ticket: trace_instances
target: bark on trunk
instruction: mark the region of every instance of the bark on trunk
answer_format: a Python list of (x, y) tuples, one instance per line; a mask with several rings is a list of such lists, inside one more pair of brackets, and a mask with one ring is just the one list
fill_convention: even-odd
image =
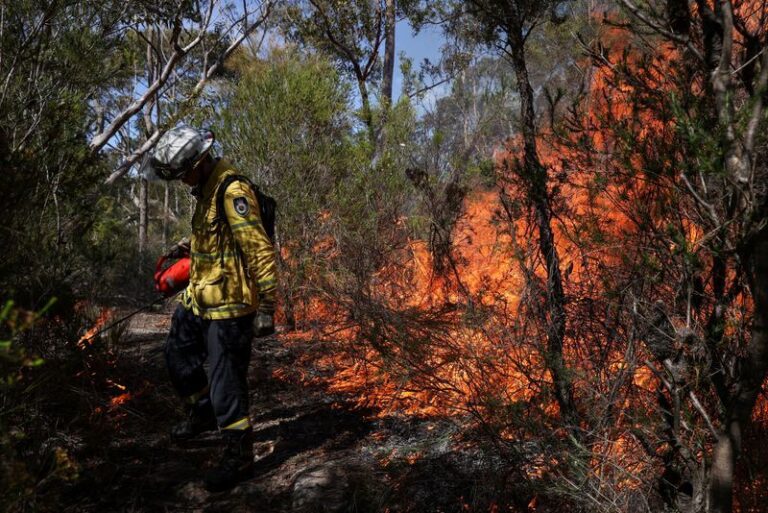
[(393, 94), (393, 81), (395, 53), (395, 39), (396, 7), (395, 0), (386, 0), (385, 25), (385, 46), (383, 68), (382, 93), (382, 103), (385, 110), (391, 105)]
[[(764, 257), (768, 249), (768, 230), (763, 229), (756, 236), (754, 242), (742, 258), (746, 265), (749, 284), (754, 302), (754, 312), (752, 336), (746, 355), (740, 360), (739, 373), (728, 390), (716, 381), (719, 395), (725, 396), (722, 428), (713, 452), (710, 487), (710, 511), (717, 513), (731, 513), (733, 506), (733, 488), (736, 463), (741, 451), (743, 431), (749, 423), (752, 411), (768, 369), (768, 269), (768, 260)], [(730, 215), (737, 215), (737, 207), (747, 209), (749, 191), (748, 186), (753, 163), (750, 157), (751, 141), (749, 132), (740, 135), (734, 101), (734, 81), (732, 76), (734, 36), (734, 16), (732, 3), (727, 0), (719, 0), (714, 3), (714, 11), (704, 13), (717, 19), (717, 24), (704, 25), (705, 39), (713, 43), (707, 47), (709, 60), (716, 65), (712, 71), (710, 83), (725, 149), (725, 170), (730, 179), (731, 199), (727, 210)], [(757, 98), (758, 117), (761, 111), (762, 98)]]
[(168, 247), (169, 216), (170, 202), (170, 189), (169, 184), (167, 181), (164, 185), (164, 192), (163, 215), (162, 240), (163, 247)]
[(144, 178), (140, 178), (139, 201), (139, 220), (138, 243), (138, 252), (142, 256), (146, 248), (148, 225), (148, 181)]
[[(148, 180), (140, 178), (139, 205), (139, 221), (138, 244), (139, 255), (143, 255), (146, 248), (148, 233)], [(156, 126), (152, 118), (152, 113), (157, 103), (157, 94), (151, 95), (146, 103), (143, 107), (143, 119), (147, 136), (154, 132)], [(151, 83), (157, 77), (159, 64), (157, 56), (152, 45), (148, 41), (146, 49), (146, 59), (147, 75)], [(159, 41), (159, 30), (150, 29), (148, 29), (147, 39), (157, 44)]]
[(375, 131), (376, 152), (374, 160), (377, 160), (386, 145), (386, 131), (385, 126), (387, 122), (392, 101), (393, 91), (394, 60), (395, 54), (395, 39), (396, 5), (395, 0), (385, 0), (384, 26), (385, 40), (382, 84), (381, 91), (381, 119)]
[(578, 417), (574, 402), (570, 373), (563, 356), (566, 317), (565, 312), (565, 298), (560, 267), (560, 261), (551, 224), (552, 212), (547, 189), (547, 170), (539, 160), (537, 148), (533, 90), (530, 82), (527, 68), (522, 30), (521, 26), (513, 26), (508, 29), (509, 38), (508, 42), (509, 52), (515, 72), (521, 101), (522, 132), (524, 141), (523, 166), (524, 180), (528, 183), (530, 198), (535, 212), (539, 238), (539, 250), (546, 264), (547, 282), (547, 364), (552, 375), (555, 395), (564, 420), (571, 430), (578, 428)]
[(741, 451), (742, 435), (750, 420), (752, 411), (768, 369), (768, 261), (765, 257), (768, 252), (768, 230), (763, 230), (758, 236), (749, 256), (750, 285), (754, 302), (754, 312), (752, 338), (747, 353), (740, 363), (741, 371), (739, 380), (727, 408), (724, 426), (714, 450), (711, 473), (710, 509), (714, 513), (731, 513), (733, 505), (733, 486), (736, 463)]
[(373, 118), (368, 90), (366, 82), (364, 78), (360, 76), (357, 77), (359, 91), (361, 96), (362, 110), (362, 118), (368, 130), (369, 138), (372, 143), (376, 143), (376, 138), (375, 129), (373, 125)]

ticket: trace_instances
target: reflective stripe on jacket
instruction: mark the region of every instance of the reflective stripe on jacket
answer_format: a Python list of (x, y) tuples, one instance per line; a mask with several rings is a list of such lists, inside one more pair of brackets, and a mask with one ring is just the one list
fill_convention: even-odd
[(241, 181), (235, 181), (227, 187), (224, 198), (225, 222), (217, 222), (216, 201), (217, 189), (227, 176), (238, 174), (228, 161), (221, 159), (203, 186), (192, 220), (190, 283), (182, 298), (182, 303), (196, 314), (207, 319), (222, 319), (239, 317), (257, 311), (261, 300), (267, 307), (274, 308), (276, 280), (274, 250), (261, 222), (257, 200), (249, 185)]

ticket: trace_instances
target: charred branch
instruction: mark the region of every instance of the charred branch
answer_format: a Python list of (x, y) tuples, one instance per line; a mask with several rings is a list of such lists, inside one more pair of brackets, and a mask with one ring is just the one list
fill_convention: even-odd
[(441, 275), (449, 268), (455, 269), (451, 253), (453, 245), (453, 229), (461, 213), (463, 204), (467, 191), (460, 183), (460, 176), (455, 176), (447, 183), (437, 190), (431, 183), (429, 175), (423, 170), (414, 168), (406, 169), (406, 175), (416, 188), (425, 198), (430, 217), (430, 229), (429, 246), (433, 259), (433, 267), (436, 274)]

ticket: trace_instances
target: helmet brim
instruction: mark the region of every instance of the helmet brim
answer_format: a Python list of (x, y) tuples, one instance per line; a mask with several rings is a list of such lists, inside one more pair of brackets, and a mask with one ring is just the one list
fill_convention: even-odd
[(146, 153), (143, 157), (138, 169), (138, 175), (143, 178), (149, 181), (158, 181), (162, 180), (161, 176), (158, 174), (157, 169), (153, 166), (152, 161), (151, 151)]
[(195, 160), (192, 165), (192, 169), (193, 168), (202, 161), (205, 157), (210, 151), (213, 145), (214, 141), (214, 137), (213, 132), (209, 132), (210, 135), (206, 136), (203, 146), (201, 148), (199, 156)]
[(150, 156), (148, 154), (145, 158), (140, 169), (139, 174), (151, 181), (167, 181), (179, 179), (186, 173), (186, 169), (174, 169), (160, 163)]

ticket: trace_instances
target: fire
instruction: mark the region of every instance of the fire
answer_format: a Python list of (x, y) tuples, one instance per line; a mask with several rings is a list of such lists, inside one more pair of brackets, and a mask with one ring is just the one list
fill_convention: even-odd
[(110, 401), (110, 409), (113, 410), (121, 405), (125, 404), (132, 399), (131, 393), (127, 392), (114, 397)]
[(94, 323), (78, 341), (77, 346), (78, 348), (83, 349), (92, 342), (92, 340), (102, 329), (114, 315), (115, 309), (113, 308), (104, 307), (100, 309), (100, 311)]
[(109, 385), (114, 387), (123, 392), (127, 390), (127, 387), (121, 384), (115, 382), (109, 379), (105, 380)]
[(420, 452), (412, 452), (407, 455), (405, 459), (409, 465), (413, 465), (417, 463), (423, 456), (424, 455)]
[[(497, 191), (479, 190), (465, 197), (462, 214), (453, 228), (452, 268), (437, 275), (427, 240), (410, 240), (371, 278), (370, 301), (393, 316), (384, 320), (362, 318), (344, 319), (343, 308), (315, 298), (306, 313), (316, 319), (341, 319), (345, 322), (285, 336), (286, 344), (312, 344), (317, 352), (303, 353), (293, 372), (305, 369), (298, 379), (318, 386), (363, 408), (373, 408), (377, 416), (402, 415), (420, 417), (471, 415), (495, 426), (502, 440), (515, 441), (525, 434), (506, 423), (512, 415), (536, 416), (544, 425), (561, 414), (550, 392), (552, 378), (546, 370), (543, 326), (546, 270), (538, 254), (536, 227), (525, 214), (508, 215)], [(645, 449), (633, 433), (643, 428), (635, 418), (655, 409), (662, 378), (646, 361), (653, 359), (643, 343), (605, 298), (622, 278), (630, 281), (634, 266), (663, 264), (644, 254), (640, 237), (649, 225), (660, 233), (670, 233), (666, 251), (695, 253), (708, 235), (702, 225), (680, 213), (669, 213), (658, 182), (671, 191), (684, 189), (675, 174), (653, 178), (637, 171), (658, 156), (655, 141), (675, 140), (676, 121), (671, 112), (661, 116), (636, 104), (636, 88), (617, 79), (611, 65), (593, 69), (587, 108), (577, 140), (564, 140), (545, 130), (538, 139), (540, 157), (551, 178), (550, 192), (556, 205), (553, 227), (568, 303), (568, 321), (564, 352), (574, 375), (575, 395), (614, 401), (606, 407), (622, 411), (595, 435), (603, 441), (590, 447), (590, 471), (596, 477), (609, 475), (620, 488), (633, 489), (643, 486), (642, 476), (655, 473)], [(672, 90), (669, 63), (682, 58), (672, 46), (661, 44), (652, 55), (631, 54), (627, 34), (613, 27), (604, 33), (610, 59), (630, 51), (629, 65), (642, 63), (649, 70), (642, 79), (659, 91)], [(521, 151), (521, 140), (514, 138), (494, 158), (501, 182), (510, 197), (523, 197), (511, 169)], [(614, 162), (611, 157), (619, 146), (629, 144), (616, 127), (626, 128), (638, 149), (627, 162)], [(752, 305), (743, 296), (736, 301), (743, 308), (726, 327), (728, 337), (747, 317)], [(763, 392), (753, 414), (755, 422), (768, 427), (768, 400)], [(525, 471), (533, 478), (543, 476), (563, 462), (546, 460)], [(674, 303), (678, 293), (672, 282), (656, 284), (659, 296)], [(697, 320), (677, 317), (675, 328)], [(325, 254), (333, 253), (332, 240), (321, 248)], [(701, 419), (687, 420), (687, 430)], [(693, 83), (691, 89), (701, 91), (704, 85)]]
[[(97, 353), (92, 350), (92, 342), (96, 337), (114, 317), (116, 309), (109, 307), (103, 307), (98, 309), (98, 314), (93, 324), (77, 342), (76, 347), (83, 352), (82, 359), (84, 368), (75, 375), (88, 380), (98, 388), (103, 388), (107, 396), (105, 406), (94, 407), (93, 414), (97, 416), (107, 413), (114, 414), (119, 408), (135, 398), (135, 394), (128, 390), (127, 386), (118, 382), (111, 378), (104, 376), (105, 368), (113, 370), (117, 363), (115, 355), (109, 347)], [(87, 311), (91, 306), (84, 302), (77, 306), (81, 313)], [(141, 389), (136, 394), (142, 394)]]

